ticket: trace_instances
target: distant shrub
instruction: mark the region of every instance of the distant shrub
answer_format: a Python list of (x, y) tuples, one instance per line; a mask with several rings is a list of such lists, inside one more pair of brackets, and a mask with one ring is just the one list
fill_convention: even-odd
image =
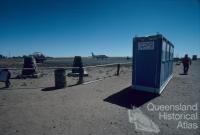
[(8, 57), (5, 56), (0, 54), (0, 59), (4, 59)]

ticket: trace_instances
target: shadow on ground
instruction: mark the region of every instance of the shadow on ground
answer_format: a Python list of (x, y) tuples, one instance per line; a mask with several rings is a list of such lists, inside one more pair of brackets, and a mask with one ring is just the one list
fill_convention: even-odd
[(40, 89), (45, 87), (8, 87), (10, 88), (4, 87), (0, 87), (0, 90), (24, 90), (28, 89), (26, 90), (31, 89)]
[(50, 91), (59, 90), (59, 88), (53, 87), (46, 87), (48, 88), (44, 88), (40, 91)]
[(66, 87), (71, 87), (75, 86), (80, 85), (80, 83), (76, 83), (76, 84), (69, 85)]
[(0, 87), (0, 90), (8, 90), (8, 88), (6, 87)]
[(181, 73), (178, 75), (189, 75), (186, 73)]
[(132, 109), (133, 106), (138, 107), (139, 107), (147, 102), (148, 102), (153, 99), (159, 96), (160, 95), (152, 93), (139, 91), (134, 90), (130, 87), (128, 87), (124, 89), (119, 92), (115, 93), (114, 94), (110, 96), (103, 100), (106, 102), (108, 102), (114, 104), (130, 109)]

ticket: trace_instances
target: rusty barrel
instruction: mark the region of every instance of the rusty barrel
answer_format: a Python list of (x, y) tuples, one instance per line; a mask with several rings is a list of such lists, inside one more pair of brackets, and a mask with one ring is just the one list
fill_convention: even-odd
[(60, 69), (56, 69), (54, 72), (55, 78), (55, 88), (62, 88), (66, 87), (66, 83), (67, 85), (66, 80), (66, 73), (64, 68), (58, 68)]

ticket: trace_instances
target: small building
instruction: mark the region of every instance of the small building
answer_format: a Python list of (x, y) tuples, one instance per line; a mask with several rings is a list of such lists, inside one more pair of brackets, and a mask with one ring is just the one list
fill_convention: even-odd
[(174, 45), (162, 35), (158, 34), (159, 35), (155, 35), (146, 37), (135, 37), (133, 40), (133, 57), (132, 88), (135, 90), (147, 91), (148, 92), (156, 93), (160, 94), (173, 76), (173, 63)]
[(192, 58), (192, 60), (197, 60), (197, 55), (193, 55)]
[(23, 68), (22, 73), (23, 76), (35, 76), (33, 75), (37, 74), (37, 66), (35, 58), (32, 56), (27, 56), (29, 57), (25, 57), (24, 60)]

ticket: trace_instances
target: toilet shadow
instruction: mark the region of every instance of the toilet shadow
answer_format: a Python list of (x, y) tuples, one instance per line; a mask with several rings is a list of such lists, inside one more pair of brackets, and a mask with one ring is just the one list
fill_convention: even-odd
[(111, 95), (103, 100), (103, 101), (108, 102), (112, 104), (118, 105), (122, 107), (129, 108), (127, 109), (132, 109), (133, 105), (135, 107), (139, 107), (155, 98), (159, 96), (158, 94), (146, 92), (136, 90), (131, 88), (132, 87), (128, 87), (118, 92)]

